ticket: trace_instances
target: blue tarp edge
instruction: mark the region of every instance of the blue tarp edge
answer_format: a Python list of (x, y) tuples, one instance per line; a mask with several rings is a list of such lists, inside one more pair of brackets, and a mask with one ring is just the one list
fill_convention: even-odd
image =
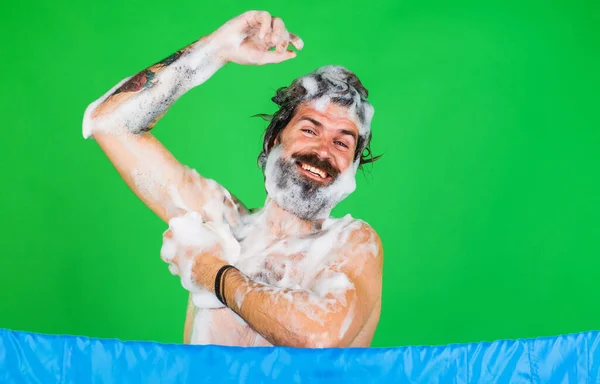
[(213, 346), (198, 346), (142, 341), (138, 342), (65, 335), (53, 335), (4, 329), (0, 329), (0, 383), (186, 383), (219, 382), (262, 383), (266, 382), (307, 383), (339, 381), (354, 383), (386, 382), (395, 383), (431, 382), (468, 383), (600, 383), (600, 332), (592, 331), (547, 337), (437, 346), (414, 346), (391, 348), (305, 349), (283, 347), (255, 348)]

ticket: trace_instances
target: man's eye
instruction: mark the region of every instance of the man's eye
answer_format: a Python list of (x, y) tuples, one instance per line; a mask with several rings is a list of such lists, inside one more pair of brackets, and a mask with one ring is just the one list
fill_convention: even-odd
[(314, 131), (313, 131), (310, 129), (302, 129), (302, 131), (313, 135), (315, 134)]
[(334, 143), (345, 148), (348, 148), (348, 146), (344, 143), (340, 141), (337, 141)]

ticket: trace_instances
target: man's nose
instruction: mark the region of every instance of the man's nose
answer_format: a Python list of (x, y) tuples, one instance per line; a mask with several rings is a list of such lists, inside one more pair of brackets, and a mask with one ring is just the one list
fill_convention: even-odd
[(313, 151), (319, 158), (324, 159), (328, 159), (331, 157), (330, 154), (330, 149), (327, 141), (322, 139), (313, 147)]

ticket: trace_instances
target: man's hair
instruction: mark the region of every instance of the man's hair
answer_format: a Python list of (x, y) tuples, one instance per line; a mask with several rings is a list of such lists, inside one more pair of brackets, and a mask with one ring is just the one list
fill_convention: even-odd
[[(290, 86), (282, 87), (277, 90), (275, 95), (271, 100), (280, 107), (273, 115), (261, 114), (257, 115), (270, 122), (263, 136), (263, 149), (258, 158), (259, 165), (264, 168), (268, 154), (274, 146), (275, 141), (294, 116), (299, 106), (304, 103), (329, 95), (329, 102), (345, 107), (350, 107), (354, 105), (358, 117), (361, 124), (370, 124), (372, 113), (372, 108), (366, 100), (368, 96), (368, 91), (363, 85), (355, 74), (345, 68), (337, 66), (325, 66), (310, 74), (294, 80)], [(381, 156), (373, 156), (370, 147), (371, 135), (370, 127), (365, 135), (358, 135), (354, 157), (354, 161), (361, 159), (359, 165), (376, 162)], [(309, 91), (306, 82), (307, 77), (311, 82)], [(369, 112), (366, 108), (370, 108), (370, 117)]]

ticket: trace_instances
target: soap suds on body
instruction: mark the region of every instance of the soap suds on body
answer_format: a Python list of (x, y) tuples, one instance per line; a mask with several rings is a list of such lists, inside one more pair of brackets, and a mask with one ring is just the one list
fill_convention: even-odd
[[(264, 208), (254, 213), (241, 218), (240, 225), (231, 228), (233, 237), (240, 243), (240, 254), (235, 266), (242, 272), (258, 284), (252, 290), (269, 294), (278, 302), (291, 306), (308, 318), (324, 326), (328, 315), (339, 311), (351, 303), (346, 303), (346, 293), (356, 288), (341, 269), (353, 255), (341, 253), (338, 249), (347, 243), (349, 234), (361, 228), (363, 222), (347, 215), (339, 219), (325, 217), (317, 237), (309, 234), (279, 238), (273, 236), (268, 215), (274, 203), (273, 195), (282, 191), (276, 190), (269, 194)], [(324, 198), (335, 199), (347, 196), (355, 187), (354, 175), (357, 168), (357, 162), (344, 174), (338, 175), (342, 181), (323, 194)], [(242, 307), (249, 290), (235, 292), (234, 299), (238, 307)], [(304, 291), (308, 300), (302, 303), (295, 300), (291, 289)], [(203, 343), (202, 337), (203, 331), (193, 332), (192, 342)], [(275, 158), (281, 155), (279, 147), (271, 154)], [(346, 319), (343, 324), (344, 334), (349, 326)], [(285, 233), (294, 233), (293, 228), (288, 228)]]
[[(97, 131), (123, 136), (122, 144), (139, 160), (130, 177), (144, 199), (169, 203), (167, 211), (180, 213), (170, 219), (169, 224), (173, 237), (164, 241), (160, 256), (169, 266), (169, 270), (180, 277), (182, 286), (192, 294), (192, 301), (196, 310), (192, 330), (192, 343), (203, 343), (213, 337), (207, 333), (213, 320), (210, 310), (223, 306), (212, 293), (198, 287), (192, 278), (193, 257), (183, 257), (186, 248), (198, 252), (216, 247), (223, 248), (222, 258), (262, 285), (258, 290), (270, 293), (275, 298), (291, 305), (302, 314), (323, 326), (327, 315), (341, 310), (345, 304), (346, 293), (355, 288), (347, 276), (339, 271), (327, 270), (327, 277), (315, 282), (317, 275), (334, 263), (340, 266), (346, 262), (343, 255), (335, 255), (335, 246), (346, 241), (343, 237), (357, 221), (348, 216), (341, 219), (328, 218), (332, 208), (351, 193), (356, 187), (355, 176), (358, 166), (357, 160), (329, 186), (317, 188), (308, 196), (285, 174), (281, 173), (281, 165), (284, 161), (282, 147), (276, 146), (269, 154), (265, 171), (268, 196), (285, 209), (305, 217), (310, 211), (317, 214), (311, 218), (324, 220), (319, 237), (291, 237), (282, 242), (273, 238), (266, 217), (266, 210), (241, 218), (241, 223), (232, 229), (224, 220), (223, 193), (202, 193), (207, 198), (201, 211), (192, 211), (159, 159), (152, 159), (124, 129), (137, 129), (148, 124), (166, 109), (165, 97), (169, 100), (179, 97), (186, 90), (193, 73), (184, 59), (176, 66), (163, 70), (158, 76), (153, 95), (140, 93), (122, 105), (118, 112), (95, 118), (91, 116), (97, 106), (130, 78), (124, 79), (100, 99), (88, 107), (84, 116), (84, 137), (90, 137)], [(209, 190), (220, 188), (213, 180), (201, 178), (194, 169), (185, 169), (191, 188)], [(309, 299), (305, 302), (295, 303), (291, 289), (304, 291)], [(318, 84), (313, 80), (304, 78), (303, 83), (309, 93), (318, 91)], [(318, 108), (323, 109), (330, 100), (329, 95), (315, 101)], [(236, 292), (235, 300), (239, 307), (243, 305), (245, 292)], [(165, 90), (172, 84), (178, 82), (182, 85), (169, 92)], [(365, 130), (365, 123), (358, 125), (361, 135)], [(178, 265), (173, 264), (174, 255), (179, 255)], [(240, 325), (246, 324), (239, 316), (236, 321)], [(223, 190), (226, 198), (231, 199), (227, 191)], [(151, 106), (139, 108), (145, 103)], [(288, 258), (293, 254), (301, 257)], [(278, 263), (277, 258), (285, 259)], [(150, 114), (142, 111), (154, 111)]]
[(148, 128), (159, 117), (165, 113), (176, 100), (191, 89), (207, 81), (223, 64), (211, 50), (212, 46), (198, 42), (193, 48), (185, 51), (173, 62), (156, 73), (152, 81), (152, 92), (140, 92), (130, 93), (130, 98), (120, 103), (116, 109), (108, 113), (97, 116), (97, 108), (110, 97), (120, 97), (120, 94), (114, 95), (117, 90), (135, 76), (130, 76), (122, 80), (97, 100), (90, 104), (84, 113), (82, 134), (85, 139), (93, 137), (94, 132), (101, 131), (110, 134), (122, 134), (124, 129), (137, 134)]
[[(200, 308), (217, 308), (223, 306), (212, 293), (198, 287), (193, 278), (192, 273), (194, 256), (203, 251), (208, 251), (217, 247), (222, 250), (218, 256), (231, 264), (235, 264), (239, 258), (240, 246), (236, 239), (232, 236), (229, 226), (222, 222), (203, 222), (202, 217), (199, 213), (191, 211), (182, 216), (172, 218), (169, 222), (169, 227), (173, 237), (164, 239), (161, 251), (161, 258), (171, 265), (178, 254), (178, 268), (173, 268), (181, 278), (182, 286), (192, 294), (192, 299), (195, 305)], [(186, 256), (186, 250), (190, 250), (191, 254)]]

